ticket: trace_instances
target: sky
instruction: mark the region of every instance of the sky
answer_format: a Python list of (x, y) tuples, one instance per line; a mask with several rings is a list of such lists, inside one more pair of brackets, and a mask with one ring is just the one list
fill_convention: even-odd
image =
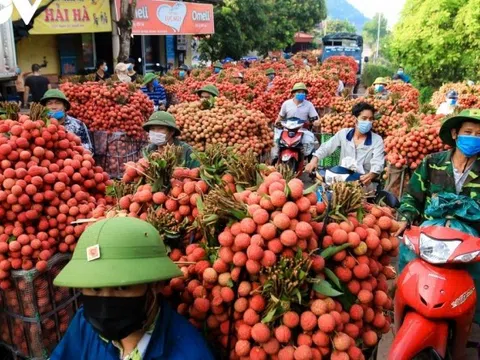
[(356, 7), (360, 11), (368, 17), (371, 18), (378, 12), (382, 13), (383, 15), (387, 17), (389, 27), (392, 27), (399, 19), (401, 11), (406, 1), (407, 0), (346, 0), (350, 3)]

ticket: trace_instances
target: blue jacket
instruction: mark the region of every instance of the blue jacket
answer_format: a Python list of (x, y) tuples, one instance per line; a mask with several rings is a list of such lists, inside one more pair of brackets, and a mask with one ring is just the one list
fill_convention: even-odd
[[(185, 318), (174, 311), (166, 301), (162, 301), (160, 314), (143, 360), (213, 360), (214, 358), (203, 337)], [(83, 316), (83, 308), (80, 308), (58, 346), (53, 351), (49, 360), (119, 360), (119, 352), (112, 343), (103, 341)]]

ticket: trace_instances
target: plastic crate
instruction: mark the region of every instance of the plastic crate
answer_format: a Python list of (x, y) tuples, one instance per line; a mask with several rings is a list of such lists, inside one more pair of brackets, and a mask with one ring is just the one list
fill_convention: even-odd
[[(323, 168), (329, 168), (334, 166), (338, 166), (340, 163), (340, 149), (337, 149), (333, 154), (329, 156), (324, 159), (319, 161), (319, 166)], [(320, 145), (326, 142), (335, 135), (331, 134), (317, 134), (317, 135)]]
[(94, 158), (97, 164), (102, 167), (104, 171), (108, 173), (110, 177), (118, 179), (122, 177), (124, 172), (124, 164), (129, 161), (137, 161), (142, 155), (142, 149), (149, 144), (145, 139), (138, 139), (127, 136), (125, 133), (121, 132), (109, 133), (105, 131), (93, 131), (93, 137), (95, 153)]
[(53, 280), (70, 259), (70, 254), (57, 254), (48, 261), (48, 271), (40, 273), (35, 269), (27, 271), (12, 271), (11, 275), (13, 285), (11, 289), (1, 291), (0, 295), (3, 306), (0, 311), (0, 340), (3, 345), (11, 350), (12, 354), (17, 357), (39, 360), (48, 358), (50, 354), (67, 330), (69, 324), (78, 308), (78, 297), (79, 293), (72, 289), (53, 286)]

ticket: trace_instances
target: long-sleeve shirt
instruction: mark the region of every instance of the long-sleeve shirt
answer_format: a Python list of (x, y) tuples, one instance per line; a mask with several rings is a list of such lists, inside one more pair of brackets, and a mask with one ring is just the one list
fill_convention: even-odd
[[(174, 139), (173, 145), (177, 146), (181, 146), (183, 151), (182, 158), (181, 160), (184, 164), (184, 166), (190, 169), (196, 168), (200, 166), (200, 164), (197, 159), (192, 159), (191, 155), (193, 154), (193, 148), (186, 143), (177, 139)], [(143, 149), (143, 156), (146, 156), (151, 153), (158, 150), (158, 146), (154, 144), (150, 144)]]
[(92, 153), (94, 152), (93, 145), (89, 133), (88, 129), (85, 124), (81, 121), (77, 119), (67, 115), (63, 124), (65, 128), (68, 132), (73, 133), (79, 137), (84, 148)]
[(330, 139), (319, 147), (319, 148), (314, 154), (314, 156), (321, 160), (331, 155), (340, 147), (341, 149), (340, 160), (348, 158), (354, 159), (356, 166), (356, 172), (363, 174), (371, 173), (381, 174), (384, 168), (385, 163), (384, 146), (383, 139), (379, 135), (372, 132), (369, 132), (363, 144), (355, 145), (353, 138), (355, 130), (354, 128), (347, 128), (339, 131)]
[(453, 164), (451, 160), (452, 150), (449, 150), (428, 155), (414, 173), (411, 178), (405, 193), (402, 198), (399, 212), (411, 221), (419, 220), (420, 221), (425, 220), (424, 213), (424, 209), (430, 204), (432, 196), (439, 192), (448, 193), (454, 193), (467, 196), (477, 201), (480, 201), (480, 157), (476, 160), (470, 169), (466, 169), (467, 175), (463, 174), (455, 174)]
[(160, 85), (153, 85), (152, 91), (151, 92), (147, 86), (143, 86), (141, 89), (145, 95), (146, 95), (154, 102), (154, 106), (157, 107), (161, 104), (163, 104), (167, 107), (167, 97), (166, 92), (163, 86), (159, 84)]
[[(131, 360), (153, 360), (157, 359), (172, 360), (213, 360), (214, 358), (200, 332), (191, 325), (187, 320), (172, 309), (166, 301), (161, 301), (161, 309), (144, 354), (135, 353)], [(117, 360), (121, 358), (119, 349), (111, 342), (104, 341), (86, 319), (82, 307), (74, 317), (61, 341), (51, 355), (50, 360), (78, 359), (87, 360)]]

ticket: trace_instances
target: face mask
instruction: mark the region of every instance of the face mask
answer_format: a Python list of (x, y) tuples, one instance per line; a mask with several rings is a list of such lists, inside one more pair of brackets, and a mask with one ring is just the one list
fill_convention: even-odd
[(306, 60), (303, 60), (303, 62), (305, 65), (308, 64), (308, 60), (304, 59)]
[(16, 69), (16, 74), (19, 74), (17, 75), (21, 74), (21, 70), (18, 66)]
[(159, 85), (159, 83), (157, 79), (156, 79), (154, 80), (153, 80), (152, 84), (154, 85), (152, 86), (156, 86), (155, 87)]
[(453, 106), (457, 104), (457, 99), (447, 99), (448, 104)]
[(146, 295), (138, 297), (111, 297), (89, 296), (82, 295), (82, 299), (85, 319), (90, 323), (96, 332), (106, 339), (112, 341), (118, 341), (125, 338), (132, 333), (141, 329), (146, 321)]
[(302, 102), (306, 99), (306, 94), (304, 93), (296, 93), (295, 96), (296, 100)]
[(132, 71), (133, 70), (133, 66), (131, 63), (128, 67), (128, 71)]
[(215, 75), (216, 74), (220, 73), (221, 69), (219, 68), (215, 68), (214, 71)]
[(370, 121), (366, 120), (358, 120), (358, 130), (359, 130), (361, 134), (367, 134), (372, 128), (372, 124)]
[(158, 132), (150, 131), (149, 132), (149, 137), (150, 143), (151, 143), (155, 145), (164, 145), (167, 141), (166, 134)]
[(269, 80), (272, 81), (274, 80), (275, 76), (276, 75), (268, 75)]
[(383, 92), (385, 88), (384, 85), (375, 85), (375, 92), (378, 93)]
[(48, 112), (48, 116), (50, 116), (52, 118), (59, 120), (63, 119), (65, 116), (65, 112), (63, 110), (59, 110), (57, 111), (50, 111)]
[(401, 75), (405, 72), (402, 70), (398, 70), (397, 73), (399, 75)]
[(180, 71), (179, 74), (179, 76), (182, 80), (185, 76), (185, 71)]
[(465, 156), (469, 158), (479, 154), (480, 152), (480, 137), (476, 136), (466, 135), (459, 135), (457, 140), (456, 143), (457, 147)]

